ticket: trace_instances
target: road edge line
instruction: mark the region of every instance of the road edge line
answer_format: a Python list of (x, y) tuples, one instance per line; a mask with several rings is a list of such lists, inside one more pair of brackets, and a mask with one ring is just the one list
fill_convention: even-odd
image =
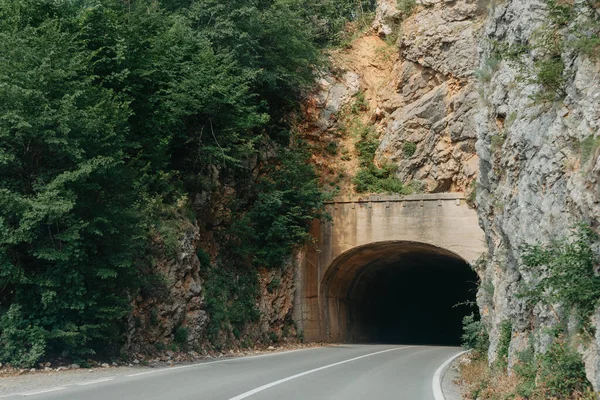
[(442, 380), (445, 372), (447, 368), (454, 360), (463, 355), (471, 351), (472, 350), (468, 350), (457, 353), (444, 362), (435, 372), (432, 381), (432, 388), (435, 400), (446, 400), (445, 396), (444, 396), (442, 388)]
[(388, 352), (401, 350), (415, 347), (417, 346), (407, 346), (403, 347), (399, 347), (376, 352), (348, 359), (316, 368), (293, 375), (271, 382), (248, 391), (231, 398), (227, 400), (241, 400), (270, 388), (295, 379), (317, 372), (323, 370), (365, 358)]

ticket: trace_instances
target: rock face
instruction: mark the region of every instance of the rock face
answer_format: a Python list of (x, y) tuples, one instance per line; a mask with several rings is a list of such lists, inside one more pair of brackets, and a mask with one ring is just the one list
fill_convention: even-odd
[(397, 164), (399, 177), (405, 181), (419, 181), (425, 192), (467, 191), (476, 174), (478, 161), (474, 148), (476, 133), (473, 116), (478, 97), (475, 90), (473, 74), (477, 64), (476, 37), (482, 18), (476, 3), (469, 1), (446, 2), (431, 0), (422, 0), (418, 5), (412, 16), (402, 22), (399, 36), (400, 60), (394, 67), (392, 84), (395, 94), (381, 105), (388, 114), (377, 155), (379, 163), (390, 160)]
[[(200, 222), (213, 223), (227, 218), (226, 197), (236, 195), (232, 187), (224, 185), (212, 194), (200, 194), (196, 200), (196, 206), (206, 208), (204, 213), (198, 212), (199, 219), (193, 222), (185, 218), (172, 221), (175, 242), (167, 246), (165, 238), (158, 235), (154, 238), (153, 248), (156, 265), (152, 268), (140, 293), (133, 301), (133, 311), (128, 320), (127, 342), (124, 349), (130, 353), (151, 354), (163, 352), (175, 343), (178, 349), (204, 353), (217, 347), (220, 351), (258, 344), (285, 341), (294, 342), (298, 339), (292, 317), (296, 286), (296, 261), (292, 256), (283, 268), (257, 270), (257, 296), (253, 299), (241, 299), (245, 301), (254, 301), (259, 314), (258, 320), (246, 325), (237, 337), (230, 327), (224, 326), (218, 336), (219, 343), (211, 343), (207, 331), (211, 316), (207, 311), (205, 283), (210, 276), (206, 270), (207, 266), (201, 263), (197, 253), (199, 248), (216, 255), (219, 250), (219, 244), (210, 230)], [(172, 351), (167, 351), (169, 359), (173, 356)]]
[[(546, 3), (534, 0), (511, 0), (492, 7), (480, 41), (480, 77), (479, 90), (482, 96), (476, 117), (477, 151), (480, 158), (480, 175), (477, 190), (480, 223), (486, 233), (489, 255), (479, 271), (483, 283), (477, 298), (481, 312), (491, 331), (490, 359), (495, 360), (501, 322), (509, 320), (512, 325), (512, 339), (510, 347), (509, 364), (513, 362), (516, 352), (525, 348), (531, 339), (536, 350), (543, 351), (550, 341), (542, 328), (556, 325), (556, 312), (563, 317), (560, 304), (553, 310), (538, 306), (531, 310), (516, 294), (523, 283), (533, 279), (522, 266), (519, 250), (523, 244), (543, 243), (567, 235), (573, 224), (585, 222), (597, 229), (600, 218), (600, 162), (597, 138), (600, 127), (600, 65), (565, 46), (562, 58), (566, 67), (564, 92), (556, 101), (542, 102), (533, 100), (544, 88), (532, 82), (527, 71), (535, 61), (536, 51), (524, 52), (517, 63), (494, 53), (494, 46), (504, 48), (527, 43), (547, 26), (549, 19)], [(595, 339), (579, 348), (584, 355), (588, 377), (598, 391), (600, 387), (600, 329), (596, 329)], [(585, 7), (575, 1), (580, 19)], [(597, 328), (600, 321), (597, 315), (595, 322)]]
[[(346, 140), (343, 132), (357, 120), (366, 125), (372, 126), (379, 135), (380, 143), (375, 159), (376, 165), (395, 164), (397, 177), (414, 188), (427, 192), (470, 191), (471, 183), (476, 177), (479, 161), (475, 153), (476, 132), (474, 118), (478, 97), (474, 84), (474, 72), (477, 66), (477, 32), (482, 24), (483, 16), (475, 2), (468, 0), (449, 2), (430, 0), (418, 1), (415, 9), (399, 10), (396, 0), (380, 0), (378, 6), (372, 32), (352, 42), (348, 48), (337, 51), (332, 56), (332, 71), (321, 78), (318, 90), (308, 97), (306, 114), (310, 123), (303, 130), (311, 141), (338, 141), (348, 153), (356, 152), (351, 140)], [(350, 159), (341, 164), (337, 155), (330, 160), (315, 158), (315, 164), (333, 169), (327, 180), (334, 180), (337, 169), (353, 176), (359, 166)], [(353, 195), (343, 181), (338, 184), (340, 195)], [(357, 109), (351, 105), (361, 98), (365, 109)], [(397, 34), (397, 43), (392, 42)]]
[[(199, 346), (203, 339), (203, 332), (208, 320), (204, 305), (202, 282), (200, 275), (200, 263), (196, 254), (196, 250), (200, 237), (198, 226), (182, 222), (183, 228), (177, 244), (177, 254), (173, 257), (169, 257), (164, 253), (155, 269), (159, 280), (156, 284), (157, 292), (144, 292), (135, 300), (134, 311), (129, 319), (128, 341), (127, 349), (131, 351), (151, 351), (160, 349), (165, 345), (172, 342), (177, 328), (183, 328), (187, 330), (187, 342), (192, 346)], [(162, 248), (161, 243), (156, 243), (156, 248)]]
[(296, 272), (298, 267), (295, 259), (291, 258), (283, 269), (269, 269), (260, 271), (260, 293), (258, 301), (258, 309), (260, 310), (261, 316), (256, 328), (256, 337), (264, 336), (266, 332), (271, 336), (270, 340), (283, 341), (291, 337), (296, 337), (298, 333), (295, 326), (293, 318), (295, 294), (296, 288)]
[(380, 36), (385, 37), (394, 34), (397, 29), (397, 27), (403, 17), (407, 17), (397, 8), (398, 3), (397, 0), (379, 0), (377, 5), (375, 19), (372, 25), (375, 32)]

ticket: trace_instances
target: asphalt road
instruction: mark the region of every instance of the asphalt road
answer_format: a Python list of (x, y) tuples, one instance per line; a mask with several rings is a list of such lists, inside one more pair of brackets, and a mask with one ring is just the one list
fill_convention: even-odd
[(452, 356), (460, 352), (459, 348), (449, 347), (385, 345), (342, 345), (271, 354), (260, 356), (223, 360), (142, 372), (124, 376), (109, 377), (97, 382), (89, 382), (24, 394), (11, 395), (2, 399), (32, 398), (38, 400), (117, 400), (121, 399), (134, 400), (243, 400), (321, 399), (346, 400), (355, 399), (434, 400), (432, 380), (437, 369)]

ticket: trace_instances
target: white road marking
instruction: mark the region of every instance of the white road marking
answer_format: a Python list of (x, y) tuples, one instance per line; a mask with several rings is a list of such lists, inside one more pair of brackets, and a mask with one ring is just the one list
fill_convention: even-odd
[(447, 360), (435, 371), (432, 382), (432, 388), (435, 400), (445, 400), (445, 396), (443, 395), (442, 386), (442, 380), (443, 376), (442, 375), (445, 370), (455, 359), (470, 351), (463, 351), (451, 357)]
[(406, 349), (411, 348), (417, 346), (407, 346), (405, 347), (401, 347), (389, 349), (372, 353), (331, 364), (310, 370), (281, 379), (264, 385), (251, 390), (229, 399), (230, 400), (241, 400), (249, 397), (255, 394), (270, 388), (295, 379), (320, 371), (337, 366), (365, 358), (388, 352)]
[(46, 393), (56, 391), (65, 389), (65, 387), (57, 387), (53, 388), (47, 389), (31, 392), (21, 393), (16, 394), (18, 395), (25, 396), (25, 397), (30, 396), (32, 396)]
[[(166, 372), (181, 369), (200, 367), (220, 363), (240, 361), (259, 358), (275, 356), (310, 350), (319, 349), (323, 347), (313, 347), (308, 348), (277, 352), (250, 356), (246, 356), (222, 359), (209, 362), (199, 363), (175, 367), (164, 368), (128, 375), (124, 375), (124, 377), (133, 377), (156, 373), (162, 372)], [(99, 383), (111, 381), (119, 377), (110, 377), (86, 382), (86, 381), (70, 383), (63, 386), (50, 388), (37, 391), (21, 393), (13, 393), (2, 395), (0, 395), (0, 399), (23, 396), (32, 396), (65, 389), (68, 387), (79, 386), (84, 386)]]
[(109, 377), (107, 378), (99, 379), (91, 381), (86, 381), (77, 383), (74, 385), (83, 386), (100, 383), (114, 380), (116, 378), (114, 377)]
[(245, 356), (225, 359), (208, 362), (187, 365), (174, 367), (170, 367), (152, 370), (133, 374), (125, 375), (125, 377), (134, 377), (157, 373), (162, 372), (166, 372), (181, 369), (194, 368), (221, 363), (236, 361), (241, 361), (258, 358), (287, 354), (320, 348), (322, 347), (313, 347), (311, 348), (301, 349), (279, 352), (258, 355), (252, 356)]

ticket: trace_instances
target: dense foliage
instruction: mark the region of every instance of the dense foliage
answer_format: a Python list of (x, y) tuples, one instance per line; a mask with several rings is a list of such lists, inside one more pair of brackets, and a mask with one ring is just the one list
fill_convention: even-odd
[(521, 295), (527, 299), (533, 304), (540, 303), (552, 308), (554, 304), (561, 304), (575, 317), (580, 328), (585, 331), (590, 322), (591, 316), (596, 309), (600, 301), (600, 278), (597, 274), (595, 269), (598, 260), (593, 247), (598, 238), (596, 233), (589, 227), (583, 224), (578, 226), (571, 236), (561, 238), (547, 245), (540, 245), (528, 246), (524, 248), (522, 257), (524, 266), (541, 278), (526, 287)]
[(29, 367), (44, 357), (58, 356), (80, 358), (120, 344), (123, 318), (129, 311), (130, 300), (147, 278), (139, 271), (148, 271), (148, 237), (151, 232), (168, 232), (160, 220), (165, 210), (187, 195), (215, 189), (215, 177), (245, 182), (250, 192), (234, 211), (241, 224), (228, 230), (228, 240), (241, 244), (240, 250), (250, 263), (277, 266), (292, 248), (306, 239), (307, 224), (322, 203), (314, 173), (302, 152), (288, 149), (292, 135), (286, 117), (294, 110), (300, 90), (312, 80), (312, 71), (320, 62), (320, 47), (338, 39), (339, 28), (361, 8), (371, 6), (369, 1), (331, 0), (316, 2), (301, 0), (129, 0), (0, 0), (0, 361)]
[(485, 326), (481, 320), (476, 318), (474, 314), (464, 316), (463, 321), (463, 332), (461, 336), (461, 343), (462, 347), (469, 350), (473, 350), (479, 354), (477, 356), (486, 355), (489, 347), (489, 336)]

